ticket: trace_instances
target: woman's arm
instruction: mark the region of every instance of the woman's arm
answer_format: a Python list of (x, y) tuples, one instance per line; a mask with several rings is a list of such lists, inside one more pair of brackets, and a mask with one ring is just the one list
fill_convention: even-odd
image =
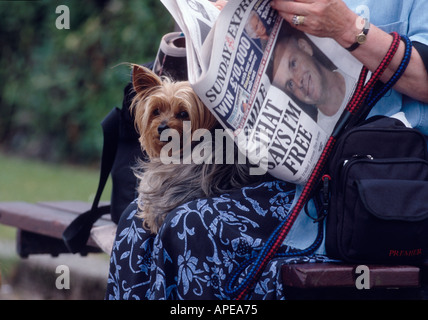
[[(360, 33), (362, 29), (358, 15), (348, 8), (342, 0), (271, 0), (272, 7), (276, 9), (282, 17), (292, 25), (292, 20), (294, 15), (300, 15), (305, 16), (304, 24), (295, 27), (302, 31), (320, 37), (329, 37), (335, 39), (339, 44), (345, 48), (350, 47), (356, 40), (356, 35)], [(428, 103), (428, 72), (418, 51), (413, 49), (409, 66), (394, 88), (398, 91), (424, 103)], [(392, 40), (392, 36), (371, 24), (366, 42), (351, 53), (372, 72), (376, 69), (388, 50)], [(404, 54), (404, 43), (401, 42), (399, 50), (390, 65), (381, 79), (384, 82), (388, 81), (398, 67)]]

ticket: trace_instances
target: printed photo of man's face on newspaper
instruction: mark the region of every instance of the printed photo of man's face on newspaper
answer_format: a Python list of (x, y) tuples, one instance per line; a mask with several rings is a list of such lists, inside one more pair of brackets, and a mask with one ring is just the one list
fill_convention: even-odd
[(330, 128), (331, 124), (336, 122), (343, 110), (346, 106), (346, 102), (353, 88), (354, 79), (338, 68), (333, 63), (304, 33), (294, 29), (284, 22), (281, 27), (272, 54), (269, 68), (272, 85), (283, 91), (289, 96), (310, 116), (316, 121), (321, 128)]
[(269, 10), (269, 7), (268, 7), (261, 11), (263, 15), (267, 15), (266, 19), (261, 19), (259, 12), (255, 10), (251, 10), (251, 11), (244, 29), (245, 33), (252, 39), (255, 45), (259, 47), (261, 51), (264, 51), (265, 47), (267, 43), (273, 26), (275, 22), (273, 15), (275, 14), (275, 11)]

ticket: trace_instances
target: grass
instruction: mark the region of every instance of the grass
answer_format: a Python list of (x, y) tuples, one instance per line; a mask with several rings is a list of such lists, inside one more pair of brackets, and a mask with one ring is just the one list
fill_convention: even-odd
[[(37, 160), (8, 155), (0, 152), (0, 202), (22, 201), (27, 202), (72, 200), (92, 202), (97, 189), (99, 177), (99, 173), (98, 169), (67, 165), (49, 164)], [(4, 238), (9, 239), (14, 237), (15, 229), (0, 225), (0, 239)], [(103, 193), (102, 200), (109, 201), (111, 193), (111, 181), (109, 180)]]
[[(7, 155), (0, 153), (0, 201), (21, 201), (30, 202), (64, 200), (78, 200), (91, 202), (95, 194), (98, 185), (99, 173), (97, 169), (67, 165), (49, 164), (40, 161)], [(111, 185), (110, 180), (103, 193), (102, 200), (108, 201), (110, 199)]]

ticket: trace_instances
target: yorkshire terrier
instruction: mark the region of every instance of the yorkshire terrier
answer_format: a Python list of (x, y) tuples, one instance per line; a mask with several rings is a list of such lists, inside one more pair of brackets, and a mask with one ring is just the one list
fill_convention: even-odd
[[(230, 191), (261, 180), (263, 176), (251, 175), (249, 170), (251, 165), (247, 160), (245, 164), (240, 164), (236, 161), (232, 164), (219, 164), (214, 162), (231, 163), (224, 161), (214, 161), (215, 150), (205, 156), (208, 160), (200, 163), (181, 161), (177, 163), (164, 164), (161, 160), (162, 150), (169, 141), (161, 141), (161, 135), (164, 130), (173, 129), (183, 137), (183, 123), (189, 120), (191, 135), (198, 129), (206, 129), (213, 133), (216, 128), (221, 128), (215, 117), (201, 101), (187, 81), (174, 81), (166, 77), (159, 77), (149, 69), (138, 65), (133, 65), (132, 76), (134, 89), (136, 94), (132, 102), (131, 109), (135, 116), (135, 123), (140, 136), (139, 141), (142, 148), (148, 156), (149, 161), (139, 161), (135, 169), (135, 174), (140, 180), (138, 190), (139, 196), (138, 201), (139, 215), (143, 220), (143, 226), (152, 233), (156, 234), (168, 213), (178, 206), (195, 199), (214, 196)], [(238, 160), (238, 149), (234, 143), (233, 157)], [(193, 151), (199, 143), (192, 142), (191, 147)], [(180, 149), (180, 159), (183, 160), (183, 145)], [(211, 148), (215, 144), (211, 141)]]

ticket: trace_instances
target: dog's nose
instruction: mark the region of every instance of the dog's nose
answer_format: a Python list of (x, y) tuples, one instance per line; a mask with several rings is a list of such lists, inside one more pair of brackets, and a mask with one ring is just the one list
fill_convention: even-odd
[(157, 128), (159, 135), (166, 129), (170, 128), (169, 127), (166, 122), (161, 122), (163, 123), (159, 124), (158, 128)]

